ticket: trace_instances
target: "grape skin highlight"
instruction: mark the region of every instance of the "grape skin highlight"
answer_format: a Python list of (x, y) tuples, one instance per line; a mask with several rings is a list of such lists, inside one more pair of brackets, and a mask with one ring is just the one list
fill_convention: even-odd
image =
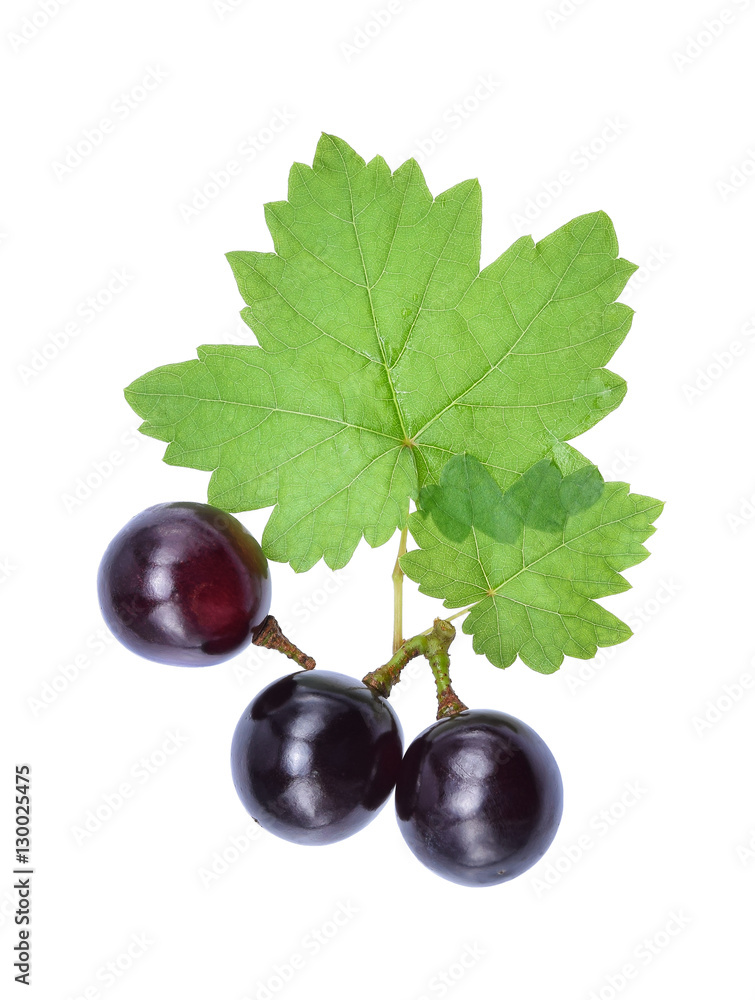
[(271, 586), (267, 561), (257, 541), (234, 516), (209, 505), (190, 502), (174, 502), (154, 505), (132, 518), (110, 543), (101, 561), (98, 577), (99, 600), (106, 623), (116, 637), (134, 653), (162, 663), (186, 666), (203, 666), (224, 661), (251, 643), (254, 630), (266, 617), (270, 608)]

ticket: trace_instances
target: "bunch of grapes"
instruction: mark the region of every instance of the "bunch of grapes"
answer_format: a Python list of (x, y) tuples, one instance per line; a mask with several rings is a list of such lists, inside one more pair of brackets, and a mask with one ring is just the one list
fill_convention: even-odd
[(526, 724), (497, 710), (468, 710), (457, 698), (448, 703), (444, 716), (420, 733), (404, 753), (401, 723), (385, 695), (391, 687), (379, 670), (361, 680), (318, 668), (281, 635), (269, 611), (271, 598), (269, 567), (259, 544), (235, 517), (204, 503), (178, 502), (155, 505), (136, 516), (112, 540), (101, 561), (97, 586), (103, 615), (114, 635), (131, 651), (162, 663), (197, 667), (227, 660), (252, 642), (278, 647), (304, 667), (264, 687), (243, 712), (232, 739), (231, 767), (234, 784), (244, 807), (265, 830), (297, 844), (328, 844), (352, 835), (372, 820), (394, 790), (398, 825), (411, 851), (429, 869), (449, 880), (467, 886), (493, 885), (516, 877), (540, 859), (554, 838), (562, 813), (562, 782), (555, 759), (542, 739)]

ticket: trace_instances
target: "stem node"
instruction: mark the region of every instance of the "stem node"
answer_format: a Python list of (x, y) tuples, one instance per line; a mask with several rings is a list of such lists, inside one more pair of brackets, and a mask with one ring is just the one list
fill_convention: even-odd
[(388, 697), (392, 689), (400, 680), (401, 672), (410, 660), (419, 655), (425, 655), (435, 678), (438, 704), (437, 719), (449, 717), (467, 709), (466, 705), (459, 699), (452, 687), (449, 674), (450, 660), (448, 649), (456, 634), (455, 628), (446, 620), (436, 619), (431, 629), (402, 643), (388, 662), (363, 678), (363, 682), (384, 697)]
[(447, 718), (467, 709), (466, 705), (460, 700), (453, 689), (450, 678), (450, 661), (449, 648), (456, 635), (456, 629), (448, 620), (436, 619), (427, 638), (428, 649), (426, 654), (435, 679), (438, 705), (437, 719)]

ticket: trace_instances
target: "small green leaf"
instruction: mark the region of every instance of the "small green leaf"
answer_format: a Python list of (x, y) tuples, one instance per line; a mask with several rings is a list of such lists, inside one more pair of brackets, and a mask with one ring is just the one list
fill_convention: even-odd
[(438, 486), (430, 485), (423, 488), (420, 495), (420, 508), (432, 514), (434, 520), (445, 534), (454, 541), (463, 542), (473, 527), (498, 540), (512, 542), (516, 539), (520, 526), (518, 515), (505, 500), (495, 481), (480, 462), (468, 455), (460, 455), (450, 460), (442, 470)]
[[(498, 510), (503, 506), (520, 519), (516, 543), (492, 535), (476, 522), (473, 497), (463, 502), (460, 470), (477, 470), (467, 476), (470, 494), (487, 473), (473, 461), (457, 455), (436, 490), (428, 494), (429, 504), (409, 517), (410, 532), (420, 548), (403, 555), (400, 566), (425, 594), (443, 599), (447, 608), (469, 607), (462, 630), (473, 636), (474, 649), (499, 667), (508, 667), (518, 655), (527, 665), (544, 674), (557, 670), (565, 655), (590, 659), (600, 646), (612, 645), (630, 637), (631, 629), (593, 600), (623, 591), (630, 586), (619, 572), (643, 560), (649, 554), (642, 543), (652, 534), (663, 505), (659, 501), (630, 493), (626, 483), (604, 483), (595, 469), (585, 468), (563, 478), (554, 463), (539, 462), (493, 504)], [(448, 509), (470, 512), (466, 535), (446, 533)], [(445, 500), (443, 482), (453, 482), (453, 500)]]
[(596, 466), (587, 466), (566, 477), (561, 484), (559, 500), (564, 509), (571, 515), (590, 508), (601, 496), (604, 484), (603, 478)]
[(512, 509), (516, 511), (522, 523), (546, 531), (557, 531), (566, 523), (567, 512), (561, 502), (562, 476), (554, 463), (546, 459), (536, 464), (521, 477), (506, 493), (506, 498)]

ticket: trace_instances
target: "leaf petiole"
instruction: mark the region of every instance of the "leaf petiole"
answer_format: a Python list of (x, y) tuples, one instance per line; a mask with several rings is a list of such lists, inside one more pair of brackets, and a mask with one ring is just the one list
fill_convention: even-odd
[(406, 523), (401, 533), (399, 549), (392, 576), (394, 593), (393, 653), (395, 654), (403, 644), (403, 584), (404, 574), (400, 564), (400, 560), (407, 550), (407, 540), (408, 526)]
[[(460, 617), (469, 613), (476, 605), (471, 605), (444, 619), (445, 622), (450, 622)], [(429, 636), (434, 630), (435, 626), (433, 626), (421, 633), (423, 636)]]

